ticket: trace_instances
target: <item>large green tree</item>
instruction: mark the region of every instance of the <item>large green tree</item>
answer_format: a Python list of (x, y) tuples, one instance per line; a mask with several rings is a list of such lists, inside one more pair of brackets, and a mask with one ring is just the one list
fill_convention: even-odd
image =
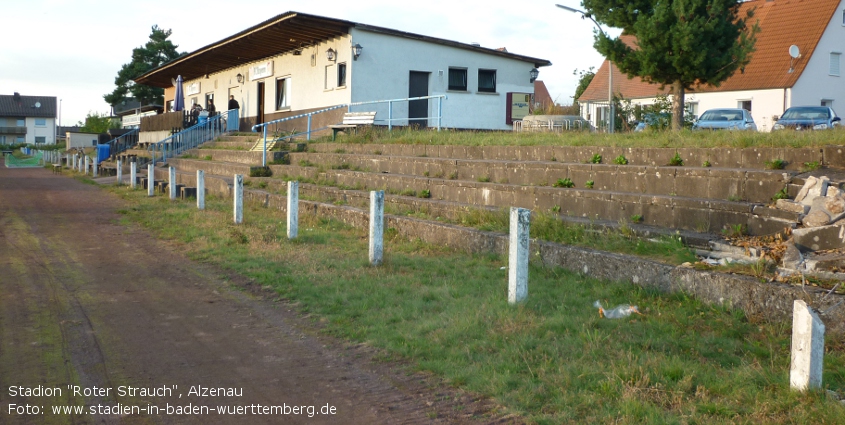
[(135, 84), (133, 79), (182, 55), (177, 51), (177, 46), (168, 39), (172, 33), (171, 29), (164, 30), (155, 25), (152, 29), (148, 42), (143, 46), (133, 49), (131, 62), (122, 65), (115, 79), (116, 87), (114, 91), (103, 96), (107, 103), (113, 106), (124, 100), (130, 92), (132, 97), (145, 103), (152, 103), (163, 104), (163, 89), (156, 87)]
[(76, 125), (80, 127), (80, 132), (93, 133), (106, 133), (109, 129), (120, 128), (120, 121), (113, 119), (108, 115), (89, 111), (85, 118), (84, 122), (79, 121)]
[(719, 85), (750, 61), (759, 28), (756, 24), (748, 27), (747, 22), (754, 14), (751, 10), (744, 16), (739, 16), (741, 0), (581, 0), (585, 10), (599, 22), (614, 27), (623, 29), (623, 34), (636, 35), (637, 45), (634, 49), (627, 45), (619, 38), (611, 38), (600, 32), (596, 35), (595, 48), (612, 61), (619, 70), (630, 76), (639, 76), (645, 81), (671, 87), (673, 98), (673, 116), (672, 129), (679, 130), (683, 127), (684, 101), (685, 92), (697, 85)]

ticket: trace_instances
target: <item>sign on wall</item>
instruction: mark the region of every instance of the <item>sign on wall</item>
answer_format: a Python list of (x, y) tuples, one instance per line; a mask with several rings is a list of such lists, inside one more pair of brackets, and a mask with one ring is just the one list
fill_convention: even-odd
[(273, 61), (270, 61), (250, 67), (250, 81), (252, 81), (263, 78), (269, 77), (273, 75)]
[(195, 82), (188, 85), (187, 84), (186, 91), (186, 95), (191, 95), (200, 93), (200, 82)]

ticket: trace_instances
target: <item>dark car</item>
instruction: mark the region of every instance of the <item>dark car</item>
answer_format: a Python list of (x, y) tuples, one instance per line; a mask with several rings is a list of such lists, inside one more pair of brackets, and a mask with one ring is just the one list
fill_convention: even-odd
[(756, 131), (757, 127), (751, 115), (747, 110), (740, 108), (723, 108), (721, 109), (713, 109), (705, 111), (693, 126), (693, 129), (716, 130), (720, 130), (724, 129), (731, 130), (743, 130)]
[(836, 115), (832, 108), (824, 106), (800, 106), (788, 108), (780, 118), (773, 126), (773, 130), (791, 129), (800, 131), (803, 130), (816, 130), (833, 129), (839, 127), (842, 119)]

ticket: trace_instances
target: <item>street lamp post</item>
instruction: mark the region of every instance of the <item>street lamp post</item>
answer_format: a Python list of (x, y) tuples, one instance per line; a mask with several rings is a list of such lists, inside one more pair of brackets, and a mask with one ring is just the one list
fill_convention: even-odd
[[(615, 125), (615, 109), (613, 99), (612, 61), (608, 58), (609, 69), (608, 72), (608, 94), (609, 110), (608, 133), (613, 133)], [(602, 34), (607, 37), (606, 33), (602, 29), (598, 23), (593, 19), (591, 15), (583, 11), (559, 4), (556, 4), (556, 6), (567, 11), (580, 14), (582, 19), (587, 18), (591, 20)]]

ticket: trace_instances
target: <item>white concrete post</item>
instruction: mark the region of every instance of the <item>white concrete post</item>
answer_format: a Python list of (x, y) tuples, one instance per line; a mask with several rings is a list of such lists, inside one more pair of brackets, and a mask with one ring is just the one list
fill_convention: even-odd
[(73, 157), (73, 163), (72, 168), (74, 171), (78, 171), (78, 154), (74, 154)]
[(149, 164), (148, 165), (148, 175), (147, 179), (148, 189), (148, 196), (150, 197), (154, 196), (155, 179), (154, 168), (153, 164), (151, 163)]
[(288, 181), (287, 194), (287, 235), (289, 239), (293, 239), (297, 237), (298, 233), (298, 188), (299, 186), (297, 181)]
[(84, 174), (86, 175), (88, 174), (89, 164), (90, 158), (86, 155), (84, 158)]
[(790, 383), (791, 388), (801, 391), (805, 391), (809, 388), (821, 388), (822, 382), (825, 326), (816, 313), (801, 300), (795, 300), (793, 307), (793, 328), (791, 350)]
[(509, 304), (515, 304), (523, 301), (527, 298), (528, 292), (529, 235), (530, 215), (530, 210), (511, 207), (510, 212), (509, 251), (509, 272), (508, 300)]
[(92, 171), (93, 177), (98, 177), (98, 164), (97, 160), (93, 160), (92, 163)]
[(68, 168), (72, 168), (71, 156), (70, 154), (66, 154), (66, 167)]
[(369, 243), (369, 258), (371, 265), (377, 266), (381, 264), (383, 259), (383, 244), (384, 222), (384, 191), (370, 191), (370, 204), (369, 227), (370, 234)]
[(116, 165), (117, 163), (116, 174), (116, 180), (118, 185), (122, 184), (122, 162), (121, 160), (117, 160)]
[(197, 207), (200, 211), (205, 209), (205, 193), (204, 174), (204, 170), (197, 170), (197, 179), (196, 177), (197, 183)]
[(176, 172), (175, 167), (169, 166), (169, 182), (168, 184), (170, 200), (175, 200), (177, 196), (176, 195)]
[(80, 172), (84, 172), (84, 168), (83, 167), (84, 163), (83, 161), (84, 155), (80, 155), (79, 159), (78, 160), (78, 171)]
[(136, 189), (137, 185), (137, 163), (133, 161), (133, 162), (130, 163), (130, 176), (131, 182), (130, 184), (132, 189)]
[(243, 222), (243, 175), (237, 175), (237, 173), (234, 177), (234, 223), (239, 224)]

